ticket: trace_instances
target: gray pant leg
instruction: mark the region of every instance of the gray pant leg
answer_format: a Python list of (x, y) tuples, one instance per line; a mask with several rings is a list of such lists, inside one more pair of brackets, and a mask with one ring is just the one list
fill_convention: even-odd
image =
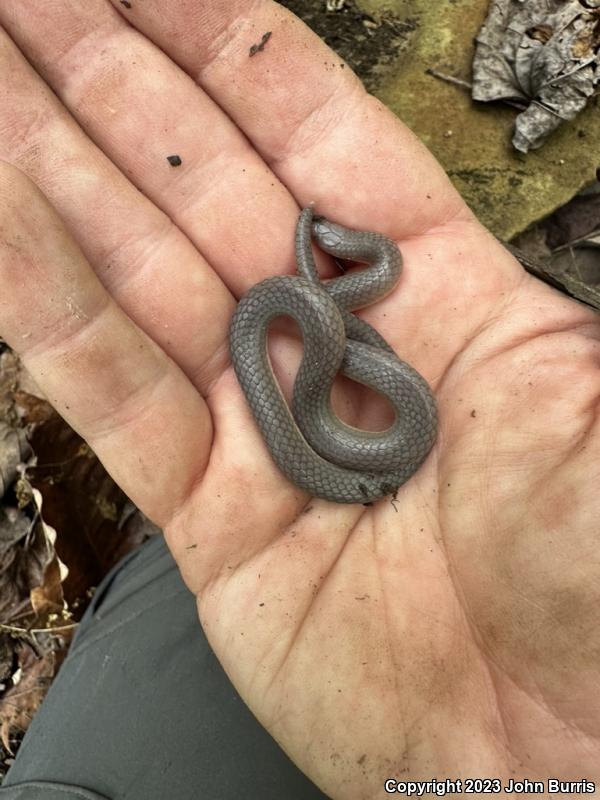
[(226, 800), (244, 798), (267, 800), (327, 800), (325, 796), (297, 769), (249, 711), (229, 681), (210, 648), (198, 621), (194, 597), (186, 588), (161, 536), (155, 537), (121, 561), (101, 583), (83, 619), (68, 656), (25, 737), (16, 758), (0, 790), (0, 800)]

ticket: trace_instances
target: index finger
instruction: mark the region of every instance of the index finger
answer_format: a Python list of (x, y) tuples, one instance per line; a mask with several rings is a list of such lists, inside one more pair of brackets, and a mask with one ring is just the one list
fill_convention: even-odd
[[(367, 94), (357, 77), (305, 24), (283, 7), (269, 0), (250, 4), (243, 0), (223, 3), (219, 0), (147, 0), (143, 3), (127, 3), (111, 0), (117, 11), (176, 61), (233, 119), (302, 206), (314, 200), (323, 214), (334, 208), (337, 220), (348, 226), (378, 230), (398, 239), (420, 234), (461, 215), (469, 219), (473, 217), (437, 162), (425, 147), (379, 100)], [(252, 57), (251, 45), (264, 44)]]

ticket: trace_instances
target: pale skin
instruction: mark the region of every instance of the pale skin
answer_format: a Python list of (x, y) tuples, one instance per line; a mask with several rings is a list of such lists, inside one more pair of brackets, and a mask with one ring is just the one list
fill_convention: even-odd
[[(198, 606), (199, 617), (215, 652), (248, 706), (302, 770), (332, 798), (382, 798), (384, 780), (482, 776), (600, 780), (600, 535), (598, 524), (600, 353), (598, 316), (528, 276), (471, 214), (431, 155), (389, 111), (365, 92), (350, 70), (293, 16), (271, 2), (146, 0), (127, 9), (117, 1), (2, 0), (0, 14), (0, 333), (14, 348), (57, 410), (84, 436), (128, 495), (160, 526)], [(400, 243), (406, 268), (395, 292), (363, 314), (434, 386), (440, 409), (440, 435), (431, 455), (394, 501), (344, 507), (308, 497), (281, 477), (263, 445), (228, 361), (227, 326), (237, 298), (265, 276), (293, 271), (293, 231), (298, 208), (315, 200), (317, 211), (349, 227), (381, 231)], [(363, 427), (384, 427), (388, 410), (358, 386), (340, 382), (333, 397), (342, 417)], [(288, 396), (301, 344), (281, 325), (270, 342), (275, 369)], [(248, 49), (272, 30), (264, 51), (249, 59)], [(184, 163), (175, 169), (165, 160), (176, 153)], [(323, 275), (335, 274), (323, 259)]]

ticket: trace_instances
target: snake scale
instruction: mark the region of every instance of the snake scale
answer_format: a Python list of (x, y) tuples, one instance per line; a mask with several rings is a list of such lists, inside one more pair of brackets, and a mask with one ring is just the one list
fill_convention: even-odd
[[(272, 276), (255, 285), (242, 297), (232, 319), (230, 330), (230, 353), (237, 378), (274, 461), (291, 482), (313, 495), (339, 503), (367, 503), (395, 492), (420, 466), (433, 446), (437, 432), (437, 405), (428, 384), (418, 372), (396, 356), (392, 348), (375, 329), (350, 312), (379, 300), (396, 287), (403, 263), (396, 243), (381, 234), (352, 230), (314, 215), (312, 206), (301, 211), (296, 228), (297, 276)], [(396, 415), (389, 429), (379, 432), (363, 431), (346, 424), (333, 413), (330, 400), (331, 385), (338, 371), (386, 396)], [(267, 330), (272, 319), (285, 314), (297, 321), (303, 336), (303, 357), (294, 383), (292, 407), (288, 407), (271, 368), (267, 350)], [(312, 239), (324, 251), (336, 257), (368, 264), (366, 269), (321, 282), (312, 253)]]

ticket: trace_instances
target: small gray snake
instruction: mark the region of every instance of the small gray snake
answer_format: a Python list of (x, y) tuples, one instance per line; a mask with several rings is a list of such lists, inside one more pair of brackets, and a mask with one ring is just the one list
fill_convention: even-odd
[[(278, 467), (294, 484), (316, 496), (339, 503), (367, 503), (395, 492), (421, 465), (433, 445), (437, 432), (437, 407), (430, 388), (420, 374), (396, 356), (392, 348), (369, 324), (349, 312), (367, 305), (389, 293), (396, 286), (403, 265), (397, 244), (381, 234), (355, 231), (313, 215), (312, 206), (301, 211), (296, 230), (296, 254), (298, 275), (269, 277), (250, 289), (238, 304), (230, 329), (230, 352), (236, 375), (265, 441)], [(331, 384), (338, 371), (386, 396), (395, 411), (395, 422), (383, 432), (367, 432), (347, 425), (334, 414), (330, 402)], [(272, 371), (267, 350), (267, 330), (270, 322), (281, 314), (294, 318), (302, 331), (304, 347), (302, 361), (294, 383), (292, 410), (288, 407)], [(314, 261), (311, 242), (313, 237), (321, 249), (338, 258), (368, 263), (370, 268), (321, 282)]]

